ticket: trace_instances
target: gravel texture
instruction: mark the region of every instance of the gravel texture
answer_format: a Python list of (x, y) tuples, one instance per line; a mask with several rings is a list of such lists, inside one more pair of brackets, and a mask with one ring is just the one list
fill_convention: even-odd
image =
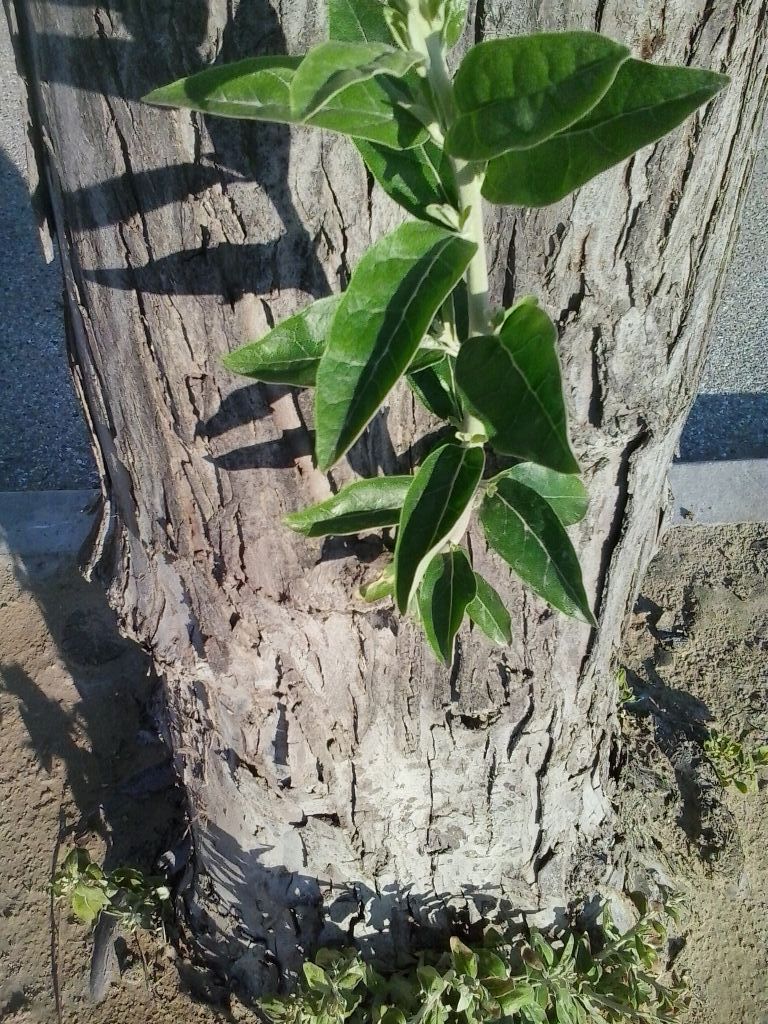
[(752, 181), (743, 212), (739, 237), (732, 257), (721, 305), (714, 329), (709, 357), (698, 396), (681, 440), (680, 455), (682, 461), (701, 461), (768, 457), (768, 282), (768, 127), (767, 123), (763, 131)]
[(44, 262), (31, 210), (26, 181), (26, 160), (22, 106), (5, 19), (0, 12), (0, 442), (0, 490), (37, 490), (93, 487), (97, 481), (83, 417), (74, 395), (65, 354), (60, 269)]

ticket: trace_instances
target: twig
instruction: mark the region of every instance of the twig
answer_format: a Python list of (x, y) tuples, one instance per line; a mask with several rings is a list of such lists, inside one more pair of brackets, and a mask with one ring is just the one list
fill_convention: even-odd
[(153, 1000), (156, 1002), (156, 995), (153, 987), (150, 981), (147, 961), (139, 938), (138, 929), (132, 933), (139, 952), (144, 974), (145, 985)]
[(59, 918), (53, 885), (57, 870), (58, 857), (63, 837), (66, 832), (66, 820), (63, 808), (63, 793), (59, 809), (59, 827), (52, 854), (49, 890), (50, 951), (51, 973), (51, 978), (58, 1024), (62, 1024), (63, 1017), (60, 993), (58, 951)]

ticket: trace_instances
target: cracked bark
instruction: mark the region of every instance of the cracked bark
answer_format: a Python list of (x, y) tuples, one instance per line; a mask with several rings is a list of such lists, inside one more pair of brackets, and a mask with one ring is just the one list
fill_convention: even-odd
[(411, 469), (413, 440), (428, 424), (403, 390), (330, 479), (312, 469), (308, 400), (280, 387), (245, 386), (221, 370), (221, 355), (312, 298), (329, 293), (398, 214), (370, 184), (350, 145), (337, 137), (153, 110), (137, 102), (147, 89), (207, 64), (256, 53), (303, 50), (323, 34), (323, 14), (315, 3), (293, 3), (281, 24), (265, 0), (62, 4), (51, 0), (6, 0), (29, 93), (32, 137), (64, 265), (72, 357), (102, 470), (106, 510), (93, 561), (128, 632), (149, 648), (166, 681), (175, 757), (192, 809), (197, 879), (188, 901), (201, 942), (224, 963), (239, 963), (255, 990), (274, 983), (318, 943), (345, 937), (386, 956), (423, 940), (430, 929), (470, 927), (483, 915), (545, 911), (610, 877), (611, 842), (609, 758), (613, 689), (612, 661), (624, 619), (656, 541), (667, 469), (702, 366), (706, 339), (751, 165), (766, 94), (766, 9), (763, 0), (648, 0), (484, 0), (467, 36), (595, 25), (649, 58), (727, 69), (734, 81), (723, 97), (670, 137), (547, 211), (492, 213), (488, 226), (494, 292), (506, 298), (533, 291), (562, 323), (561, 356), (576, 444), (592, 497), (590, 517), (573, 532), (601, 626), (598, 634), (552, 614), (523, 591), (474, 535), (474, 564), (509, 597), (516, 632), (510, 649), (499, 652), (465, 628), (455, 675), (436, 667), (417, 631), (387, 609), (356, 604), (353, 590), (382, 553), (376, 540), (317, 543), (301, 540), (279, 525), (283, 513), (326, 495), (352, 475)]

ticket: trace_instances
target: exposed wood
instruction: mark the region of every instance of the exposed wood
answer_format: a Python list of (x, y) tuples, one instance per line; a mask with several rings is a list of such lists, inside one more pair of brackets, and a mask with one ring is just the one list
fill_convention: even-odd
[(515, 626), (512, 648), (500, 653), (465, 628), (454, 673), (438, 668), (417, 631), (385, 606), (370, 611), (353, 594), (382, 551), (376, 540), (319, 543), (298, 538), (279, 523), (283, 514), (326, 494), (351, 473), (410, 470), (424, 420), (404, 390), (356, 447), (345, 470), (328, 477), (311, 468), (310, 404), (289, 389), (244, 386), (221, 368), (221, 355), (310, 299), (336, 290), (373, 239), (394, 224), (398, 213), (370, 187), (350, 145), (335, 136), (150, 109), (137, 101), (150, 88), (207, 64), (256, 53), (301, 51), (323, 35), (321, 4), (301, 1), (272, 8), (262, 0), (17, 1), (18, 49), (29, 82), (32, 118), (65, 266), (73, 357), (102, 461), (107, 517), (98, 560), (126, 630), (147, 646), (167, 681), (174, 748), (193, 814), (198, 877), (190, 905), (201, 940), (244, 972), (256, 990), (319, 942), (346, 935), (379, 952), (410, 947), (416, 923), (472, 922), (481, 914), (545, 911), (611, 877), (610, 765), (613, 699), (612, 656), (658, 532), (668, 465), (693, 396), (765, 104), (767, 53), (765, 0), (541, 0), (484, 0), (467, 32), (477, 38), (540, 28), (598, 28), (651, 59), (729, 70), (734, 79), (728, 91), (671, 137), (590, 184), (575, 197), (534, 215), (508, 210), (488, 217), (494, 288), (499, 299), (534, 291), (559, 322), (566, 387), (577, 448), (593, 499), (589, 518), (573, 532), (602, 627), (597, 636), (530, 599), (474, 536), (474, 562), (509, 596)]

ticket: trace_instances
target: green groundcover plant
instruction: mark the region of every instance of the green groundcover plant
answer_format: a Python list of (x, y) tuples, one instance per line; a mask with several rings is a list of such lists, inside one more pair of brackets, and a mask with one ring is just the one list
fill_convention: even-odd
[(721, 786), (726, 788), (732, 785), (743, 794), (758, 792), (760, 775), (768, 768), (768, 744), (753, 745), (748, 742), (749, 729), (737, 738), (726, 733), (712, 730), (704, 742), (703, 749), (712, 764)]
[(170, 891), (163, 878), (144, 875), (140, 870), (130, 867), (120, 867), (106, 874), (91, 858), (87, 850), (77, 847), (71, 850), (54, 876), (52, 890), (54, 897), (69, 904), (75, 916), (85, 924), (94, 926), (102, 914), (116, 919), (126, 931), (135, 932), (141, 929), (152, 931), (162, 926), (163, 909), (170, 899)]
[(537, 207), (556, 202), (592, 178), (673, 129), (724, 86), (726, 77), (708, 70), (650, 64), (632, 57), (626, 46), (593, 32), (573, 31), (488, 40), (471, 47), (451, 76), (446, 57), (464, 30), (467, 0), (328, 0), (329, 39), (303, 56), (262, 56), (206, 70), (150, 93), (148, 102), (224, 116), (314, 126), (351, 137), (370, 173), (389, 196), (414, 218), (376, 242), (361, 260), (343, 294), (318, 300), (224, 360), (228, 369), (260, 381), (315, 389), (315, 451), (318, 468), (327, 471), (343, 458), (403, 378), (420, 401), (451, 428), (451, 436), (428, 455), (413, 476), (380, 476), (351, 483), (324, 501), (287, 516), (288, 526), (310, 538), (396, 528), (392, 565), (361, 591), (367, 601), (393, 597), (399, 611), (417, 616), (436, 655), (448, 664), (465, 614), (497, 644), (511, 639), (510, 616), (498, 592), (474, 571), (464, 537), (476, 512), (488, 543), (527, 585), (558, 611), (595, 624), (568, 528), (585, 516), (588, 500), (570, 442), (557, 348), (557, 328), (533, 296), (523, 296), (508, 309), (494, 308), (489, 293), (482, 202)]
[(430, 959), (424, 956), (413, 967), (384, 977), (362, 959), (356, 950), (321, 950), (313, 962), (305, 962), (298, 989), (290, 995), (262, 1001), (261, 1007), (272, 1024), (483, 1024), (492, 1021), (526, 1024), (607, 1024), (611, 1022), (637, 1022), (655, 1024), (672, 1021), (687, 1002), (687, 987), (665, 974), (663, 960), (669, 919), (677, 920), (677, 902), (673, 897), (666, 904), (650, 906), (642, 896), (636, 897), (642, 911), (634, 926), (621, 934), (605, 908), (592, 937), (582, 931), (567, 932), (554, 940), (533, 929), (527, 936), (506, 944), (498, 935), (489, 935), (489, 945), (473, 949), (453, 937), (448, 954)]

